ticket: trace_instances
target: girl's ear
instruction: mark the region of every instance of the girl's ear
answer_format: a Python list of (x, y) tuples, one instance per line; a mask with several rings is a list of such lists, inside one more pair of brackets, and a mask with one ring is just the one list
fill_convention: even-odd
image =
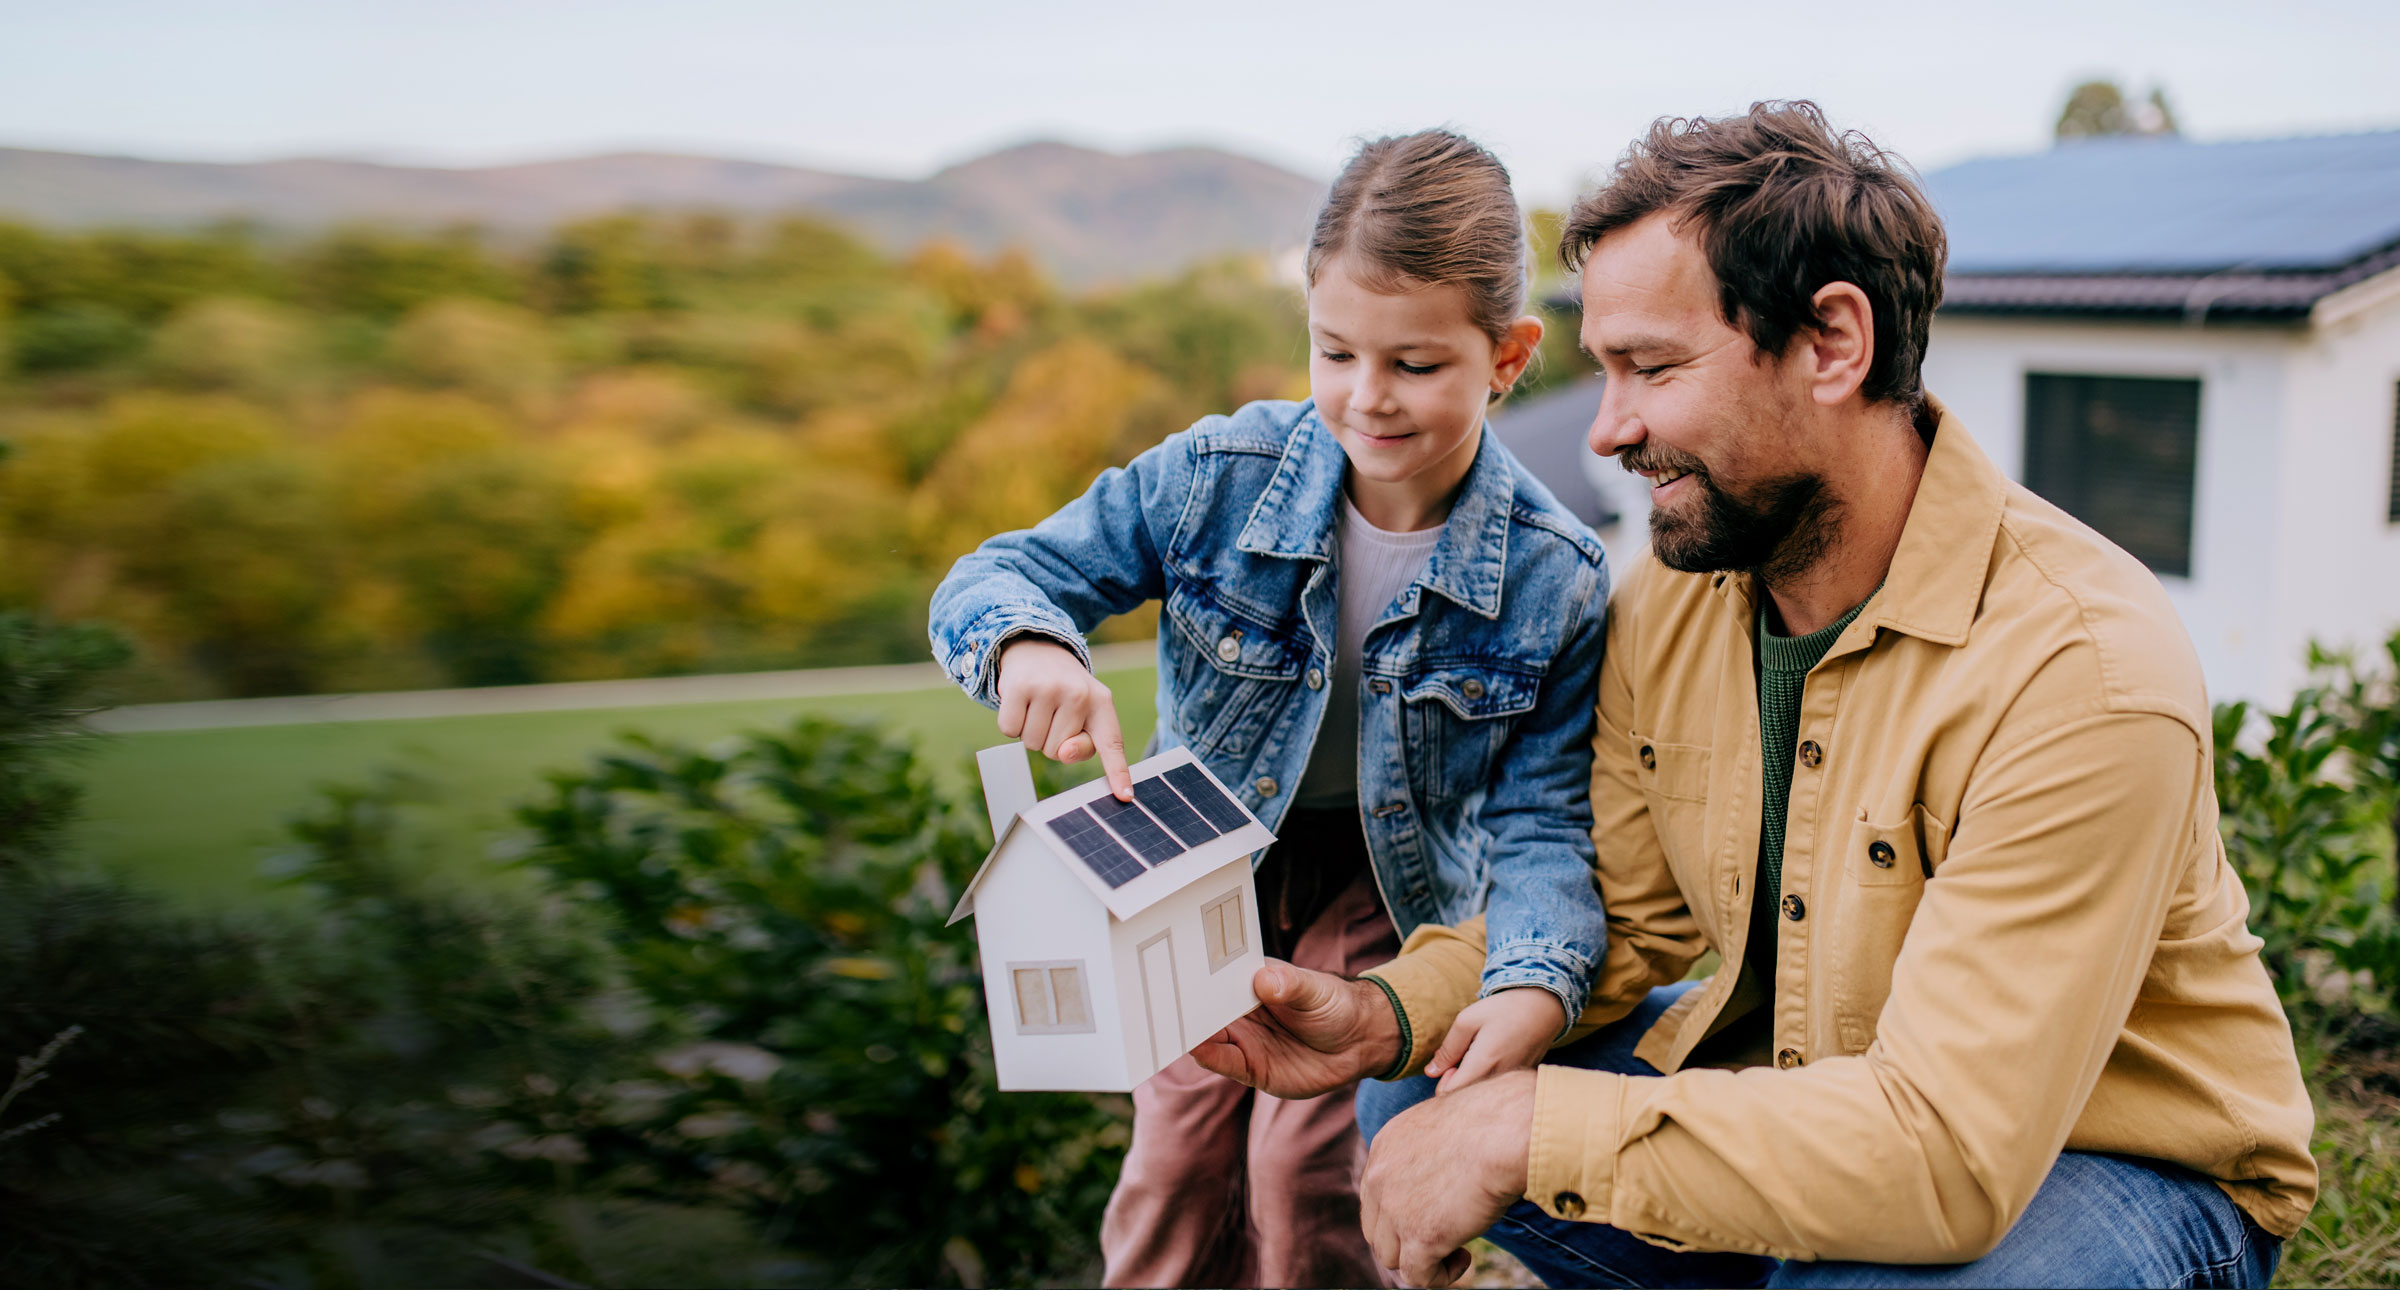
[(1545, 330), (1543, 322), (1537, 317), (1528, 314), (1515, 320), (1495, 349), (1491, 388), (1495, 394), (1506, 394), (1521, 376), (1537, 354)]

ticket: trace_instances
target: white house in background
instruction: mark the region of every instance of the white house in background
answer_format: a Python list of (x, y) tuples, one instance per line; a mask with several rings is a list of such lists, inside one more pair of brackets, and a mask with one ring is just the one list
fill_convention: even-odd
[(1250, 855), (1274, 841), (1272, 835), (1185, 749), (1172, 750), (1132, 766), (1136, 803), (1119, 802), (1098, 779), (1048, 799), (1037, 799), (1024, 746), (1011, 743), (981, 751), (977, 758), (997, 842), (957, 903), (950, 924), (974, 913), (1000, 1089), (1128, 1091), (1258, 1004), (1250, 981), (1264, 959)]
[[(2036, 155), (1963, 162), (1924, 179), (1951, 238), (1945, 301), (1933, 324), (1924, 378), (2001, 468), (2144, 560), (2157, 573), (2195, 642), (2214, 697), (2282, 701), (2301, 680), (2308, 642), (2369, 647), (2400, 627), (2400, 131), (2215, 145), (2150, 139), (2079, 141)], [(1587, 382), (1494, 419), (1506, 443), (1597, 409), (1597, 383)], [(1618, 560), (1640, 541), (1640, 513), (1625, 505), (1626, 525), (1601, 531)], [(1566, 488), (1618, 482), (1614, 465), (1580, 461)]]

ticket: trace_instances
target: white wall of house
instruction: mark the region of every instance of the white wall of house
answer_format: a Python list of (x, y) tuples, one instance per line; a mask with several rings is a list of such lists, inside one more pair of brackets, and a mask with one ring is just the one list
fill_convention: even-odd
[(2215, 698), (2280, 700), (2299, 682), (2308, 639), (2351, 645), (2379, 639), (2400, 623), (2400, 530), (2384, 521), (2396, 380), (2400, 377), (2400, 290), (2356, 305), (2333, 326), (2278, 328), (2082, 323), (2050, 319), (1937, 318), (1925, 364), (1926, 387), (1964, 421), (1990, 456), (2014, 479), (2024, 476), (2025, 377), (2028, 372), (2196, 378), (2202, 382), (2190, 575), (2161, 577), (2195, 644)]
[(2375, 648), (2400, 626), (2400, 527), (2388, 520), (2396, 399), (2400, 397), (2400, 272), (2394, 270), (2319, 302), (2309, 344), (2290, 359), (2283, 418), (2285, 443), (2278, 483), (2278, 577), (2267, 613), (2285, 663), (2278, 695), (2300, 680), (2302, 656), (2311, 637), (2337, 647)]

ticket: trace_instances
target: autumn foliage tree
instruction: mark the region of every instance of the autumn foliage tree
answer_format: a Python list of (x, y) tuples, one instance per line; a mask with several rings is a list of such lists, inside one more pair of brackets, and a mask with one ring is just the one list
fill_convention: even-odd
[(108, 621), (138, 644), (135, 698), (502, 683), (909, 659), (922, 654), (924, 599), (951, 559), (985, 535), (1038, 520), (1115, 465), (1204, 413), (1304, 390), (1299, 303), (1256, 264), (1210, 264), (1153, 282), (1070, 296), (1017, 252), (986, 257), (940, 242), (894, 259), (821, 222), (623, 215), (569, 223), (535, 246), (502, 246), (464, 228), (422, 234), (360, 226), (293, 244), (230, 226), (190, 234), (0, 228), (0, 607)]

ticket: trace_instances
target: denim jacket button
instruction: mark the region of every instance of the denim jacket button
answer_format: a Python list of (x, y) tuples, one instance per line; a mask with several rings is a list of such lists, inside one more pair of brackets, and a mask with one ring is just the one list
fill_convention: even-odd
[(1261, 777), (1254, 782), (1254, 788), (1261, 798), (1272, 798), (1278, 791), (1278, 783), (1271, 777)]
[(1464, 697), (1470, 701), (1480, 699), (1485, 694), (1485, 686), (1479, 679), (1469, 678), (1464, 681), (1461, 686), (1461, 691)]
[(1235, 636), (1227, 635), (1217, 642), (1215, 651), (1219, 659), (1229, 663), (1237, 660), (1240, 654), (1240, 642)]
[(1305, 682), (1308, 688), (1312, 690), (1322, 689), (1324, 684), (1324, 675), (1321, 669), (1316, 667), (1310, 667), (1306, 673)]
[(1389, 694), (1393, 688), (1392, 683), (1386, 679), (1378, 678), (1370, 681), (1368, 687), (1371, 692), (1377, 695)]

